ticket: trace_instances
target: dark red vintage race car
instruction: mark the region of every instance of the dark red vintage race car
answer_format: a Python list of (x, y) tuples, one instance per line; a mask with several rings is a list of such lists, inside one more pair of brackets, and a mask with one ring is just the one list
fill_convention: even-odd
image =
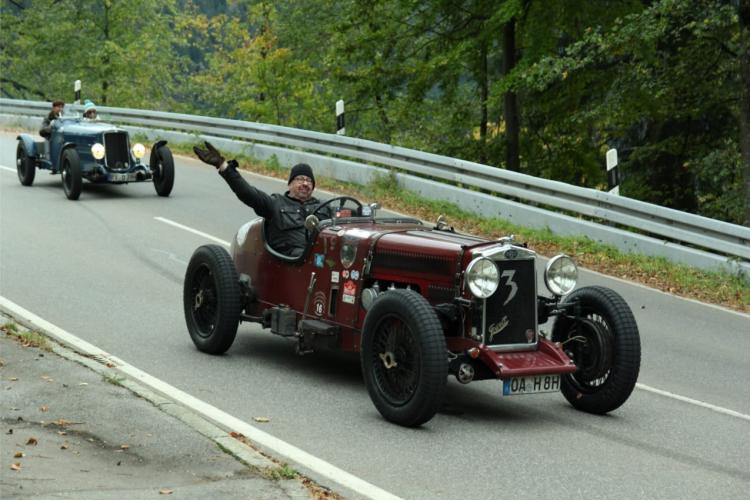
[[(262, 218), (243, 225), (232, 242), (231, 253), (216, 245), (200, 246), (188, 264), (184, 285), (184, 313), (191, 338), (199, 350), (220, 355), (231, 347), (240, 321), (257, 322), (275, 334), (294, 339), (300, 354), (328, 348), (359, 353), (364, 380), (373, 403), (385, 419), (404, 426), (417, 426), (430, 420), (441, 406), (449, 373), (465, 384), (477, 380), (501, 380), (503, 396), (560, 391), (576, 409), (599, 414), (610, 412), (626, 402), (636, 383), (640, 365), (640, 342), (638, 328), (629, 306), (615, 291), (600, 287), (575, 288), (578, 269), (569, 257), (561, 255), (550, 260), (543, 271), (537, 268), (536, 253), (508, 237), (494, 242), (455, 232), (441, 221), (432, 228), (415, 219), (375, 217), (376, 205), (365, 206), (351, 197), (336, 197), (325, 203), (327, 209), (334, 207), (337, 217), (320, 221), (314, 214), (307, 218), (308, 245), (302, 257), (289, 257), (274, 250), (265, 242)], [(542, 272), (551, 297), (538, 294), (536, 272)], [(543, 335), (538, 326), (555, 316), (549, 335)]]

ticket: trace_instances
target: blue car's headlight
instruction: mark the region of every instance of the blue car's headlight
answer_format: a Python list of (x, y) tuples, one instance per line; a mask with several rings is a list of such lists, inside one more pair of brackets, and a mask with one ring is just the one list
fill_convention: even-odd
[(96, 143), (91, 146), (91, 152), (93, 156), (96, 160), (100, 160), (104, 158), (105, 154), (105, 146), (100, 143)]

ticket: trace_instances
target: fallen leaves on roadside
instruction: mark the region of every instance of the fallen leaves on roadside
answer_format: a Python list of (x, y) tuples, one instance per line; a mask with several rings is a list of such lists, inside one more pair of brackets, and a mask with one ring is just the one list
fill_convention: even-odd
[(48, 407), (47, 405), (44, 405), (40, 407), (39, 410), (43, 412), (47, 412), (49, 408)]
[(42, 378), (42, 379), (48, 382), (54, 382), (54, 379), (47, 375), (44, 375), (40, 377)]
[(163, 488), (159, 490), (159, 494), (162, 495), (168, 495), (172, 494), (174, 490), (173, 489)]
[(22, 458), (26, 455), (22, 452), (20, 451), (16, 451), (14, 455), (14, 458)]
[(107, 362), (105, 367), (112, 368), (116, 366), (111, 362)]
[(67, 443), (63, 443), (65, 444), (61, 445), (60, 449), (65, 450), (66, 450), (70, 447), (69, 446)]
[(10, 377), (10, 379), (8, 380), (13, 381), (18, 381), (18, 378), (16, 377)]
[(86, 386), (89, 384), (85, 382), (82, 382), (77, 385), (82, 386)]
[(66, 420), (62, 418), (59, 419), (54, 421), (49, 422), (49, 424), (53, 424), (58, 426), (60, 427), (64, 427), (72, 425), (78, 425), (82, 423), (80, 422), (75, 422)]
[(10, 466), (11, 470), (17, 471), (20, 471), (21, 469), (21, 464), (19, 463), (14, 463)]
[(243, 434), (233, 431), (231, 433), (230, 431), (230, 436), (236, 439), (241, 439), (245, 437)]
[(31, 437), (27, 440), (26, 445), (30, 445), (35, 446), (39, 443), (35, 437)]
[(130, 446), (127, 444), (123, 444), (119, 447), (123, 450), (125, 450), (129, 449)]
[(270, 422), (270, 419), (267, 417), (254, 417), (255, 422), (264, 423)]
[(67, 432), (63, 431), (57, 431), (58, 435), (63, 436), (67, 435)]

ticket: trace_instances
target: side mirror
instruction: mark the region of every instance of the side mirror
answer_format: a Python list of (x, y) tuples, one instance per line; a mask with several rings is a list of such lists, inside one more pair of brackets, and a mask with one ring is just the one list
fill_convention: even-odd
[(306, 217), (304, 225), (307, 230), (312, 232), (313, 231), (317, 231), (320, 222), (317, 216), (311, 214)]

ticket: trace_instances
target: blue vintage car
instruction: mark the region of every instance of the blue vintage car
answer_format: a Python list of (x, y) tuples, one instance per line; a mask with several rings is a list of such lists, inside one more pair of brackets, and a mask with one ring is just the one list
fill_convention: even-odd
[(148, 165), (144, 163), (145, 147), (139, 143), (131, 145), (128, 132), (114, 125), (82, 118), (76, 113), (64, 115), (52, 123), (50, 139), (46, 140), (27, 134), (18, 135), (17, 157), (16, 161), (18, 178), (22, 185), (31, 186), (34, 180), (36, 169), (48, 170), (55, 174), (60, 173), (65, 194), (68, 199), (77, 200), (81, 193), (83, 178), (93, 183), (125, 184), (132, 182), (152, 182), (158, 196), (169, 196), (174, 184), (174, 163), (172, 153), (163, 140), (153, 144)]

